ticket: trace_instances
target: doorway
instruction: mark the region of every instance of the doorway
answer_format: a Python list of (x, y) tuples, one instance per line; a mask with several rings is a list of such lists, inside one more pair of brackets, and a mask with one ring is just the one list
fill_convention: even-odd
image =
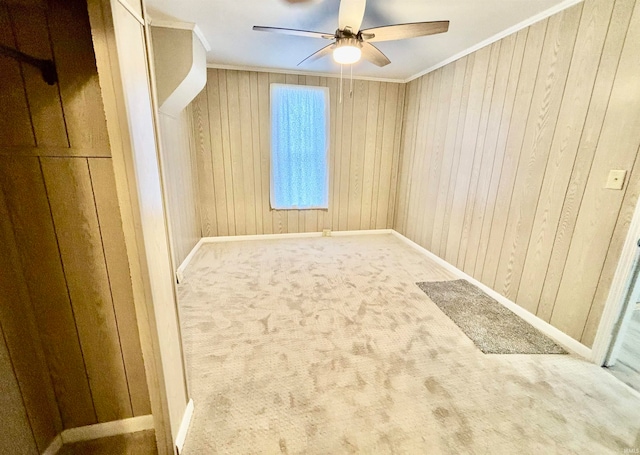
[(614, 341), (611, 346), (604, 365), (613, 375), (631, 387), (640, 392), (640, 240), (634, 263), (634, 269), (619, 319), (614, 330)]

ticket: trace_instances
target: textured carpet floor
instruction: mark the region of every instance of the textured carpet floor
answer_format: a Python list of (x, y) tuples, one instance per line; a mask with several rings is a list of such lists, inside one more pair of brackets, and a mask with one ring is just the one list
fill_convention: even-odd
[(390, 235), (359, 236), (204, 244), (187, 270), (185, 282), (178, 287), (186, 359), (195, 412), (184, 450), (184, 454), (391, 454), (477, 454), (621, 453), (628, 448), (640, 448), (640, 396), (601, 368), (570, 355), (484, 355), (455, 324), (413, 283), (448, 280), (456, 277)]
[(474, 343), (482, 352), (496, 354), (566, 354), (565, 350), (539, 331), (489, 296), (476, 286), (463, 279), (450, 281), (416, 283), (429, 297)]

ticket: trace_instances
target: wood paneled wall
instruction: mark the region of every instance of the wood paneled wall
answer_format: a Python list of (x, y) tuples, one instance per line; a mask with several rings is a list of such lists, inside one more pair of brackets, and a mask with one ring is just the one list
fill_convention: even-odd
[(159, 126), (161, 139), (162, 162), (165, 193), (170, 226), (170, 233), (174, 266), (178, 267), (201, 238), (199, 207), (197, 197), (198, 187), (195, 152), (195, 144), (192, 139), (191, 110), (190, 105), (176, 118), (163, 113), (159, 113)]
[[(586, 345), (591, 347), (640, 188), (640, 164), (637, 159), (640, 142), (640, 58), (640, 9), (634, 0), (588, 0), (411, 82), (408, 86), (396, 225), (397, 230)], [(610, 169), (627, 170), (627, 180), (622, 191), (603, 188)]]
[[(202, 235), (209, 236), (280, 233), (315, 232), (323, 229), (350, 230), (390, 228), (393, 222), (405, 84), (353, 80), (353, 98), (349, 97), (349, 81), (345, 79), (342, 104), (338, 102), (339, 79), (331, 78), (209, 69), (207, 85), (193, 103), (193, 118), (199, 188), (199, 205)], [(270, 210), (270, 112), (269, 91), (271, 82), (329, 87), (330, 105), (329, 210)]]
[[(132, 290), (104, 115), (85, 3), (80, 0), (52, 0), (40, 7), (0, 5), (0, 43), (40, 58), (55, 58), (60, 82), (49, 87), (34, 68), (0, 56), (0, 267), (0, 324), (6, 346), (6, 356), (1, 352), (3, 376), (10, 364), (25, 412), (11, 408), (13, 404), (0, 407), (2, 425), (26, 416), (31, 444), (22, 453), (42, 452), (60, 429), (149, 414), (150, 404), (132, 296)], [(0, 453), (18, 453), (1, 445)]]

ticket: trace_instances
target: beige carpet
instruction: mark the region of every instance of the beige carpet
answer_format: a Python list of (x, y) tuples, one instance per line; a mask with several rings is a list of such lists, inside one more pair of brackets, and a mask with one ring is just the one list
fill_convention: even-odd
[(569, 355), (489, 355), (481, 353), (453, 322), (414, 284), (420, 281), (440, 281), (455, 278), (446, 271), (390, 235), (237, 242), (204, 245), (187, 270), (185, 282), (179, 288), (183, 333), (191, 393), (195, 403), (195, 414), (183, 453), (188, 454), (392, 454), (445, 454), (458, 453), (523, 454), (574, 453), (587, 454), (623, 453), (624, 449), (640, 448), (640, 396), (598, 367)]

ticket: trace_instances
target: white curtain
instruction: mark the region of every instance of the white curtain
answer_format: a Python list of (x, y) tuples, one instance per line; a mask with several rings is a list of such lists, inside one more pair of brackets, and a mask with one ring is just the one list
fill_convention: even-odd
[(328, 144), (329, 94), (327, 88), (321, 87), (297, 86), (278, 84), (271, 84), (271, 207), (275, 209), (309, 209), (328, 208)]

